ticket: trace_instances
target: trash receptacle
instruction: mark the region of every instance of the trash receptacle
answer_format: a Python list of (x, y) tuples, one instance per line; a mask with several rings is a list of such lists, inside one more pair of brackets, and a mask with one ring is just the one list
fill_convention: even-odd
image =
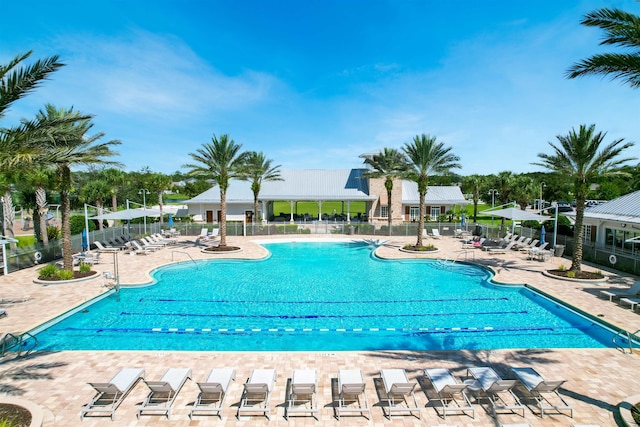
[(355, 227), (353, 226), (349, 226), (349, 235), (354, 235), (355, 233)]
[(565, 249), (565, 245), (556, 245), (554, 249), (554, 256), (557, 257), (562, 257)]

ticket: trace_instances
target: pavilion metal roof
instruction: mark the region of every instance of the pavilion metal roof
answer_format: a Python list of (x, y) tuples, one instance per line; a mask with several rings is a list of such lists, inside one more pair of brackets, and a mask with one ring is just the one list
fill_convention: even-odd
[(640, 224), (640, 191), (636, 191), (607, 202), (598, 205), (590, 208), (586, 208), (584, 212), (585, 218), (589, 218), (632, 223), (636, 223)]
[[(461, 189), (457, 186), (429, 186), (425, 198), (428, 204), (434, 205), (439, 204), (449, 205), (453, 204), (460, 205), (465, 205), (469, 203), (465, 199)], [(410, 204), (419, 205), (420, 201), (417, 184), (416, 182), (412, 181), (402, 180), (402, 204)]]
[[(365, 169), (326, 170), (311, 169), (307, 170), (282, 170), (280, 174), (283, 181), (269, 181), (263, 182), (259, 197), (263, 200), (349, 200), (353, 201), (360, 200), (375, 200), (377, 196), (369, 196), (368, 180), (362, 177)], [(249, 181), (231, 180), (227, 194), (227, 203), (244, 203), (254, 200)], [(189, 204), (202, 203), (220, 203), (220, 197), (219, 188), (216, 186), (185, 202)]]

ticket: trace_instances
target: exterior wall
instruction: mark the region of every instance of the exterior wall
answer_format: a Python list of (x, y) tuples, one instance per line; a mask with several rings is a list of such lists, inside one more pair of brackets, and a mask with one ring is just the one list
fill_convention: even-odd
[(379, 196), (376, 200), (371, 203), (371, 207), (369, 213), (370, 222), (375, 223), (387, 224), (389, 218), (384, 218), (380, 216), (380, 206), (389, 206), (390, 210), (389, 213), (393, 223), (402, 222), (404, 218), (402, 202), (402, 181), (398, 179), (393, 180), (392, 199), (389, 205), (387, 198), (387, 191), (384, 185), (386, 179), (378, 178), (369, 178), (369, 194)]
[[(220, 204), (216, 203), (212, 203), (208, 204), (201, 204), (194, 206), (189, 206), (188, 214), (202, 215), (202, 218), (206, 220), (206, 211), (213, 211), (213, 218), (214, 222), (217, 221), (217, 213), (220, 209)], [(253, 203), (231, 204), (227, 203), (227, 216), (232, 215), (244, 215), (245, 211), (249, 210), (253, 211)]]

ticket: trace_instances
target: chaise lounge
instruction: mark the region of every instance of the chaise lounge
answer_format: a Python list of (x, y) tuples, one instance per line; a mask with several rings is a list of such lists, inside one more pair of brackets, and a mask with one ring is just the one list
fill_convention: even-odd
[(614, 298), (631, 298), (639, 296), (640, 292), (640, 281), (636, 281), (630, 288), (625, 290), (623, 289), (612, 289), (600, 291), (601, 295), (609, 297), (609, 301), (613, 301)]
[(191, 369), (187, 368), (169, 368), (159, 381), (149, 381), (143, 380), (150, 390), (144, 402), (140, 405), (137, 415), (138, 419), (144, 413), (154, 413), (165, 414), (169, 420), (171, 409), (177, 395), (185, 383), (191, 376)]
[[(565, 402), (558, 392), (559, 389), (566, 380), (558, 380), (550, 381), (546, 380), (537, 372), (532, 368), (520, 368), (512, 367), (511, 369), (514, 374), (537, 403), (541, 411), (541, 417), (545, 416), (545, 410), (552, 410), (560, 412), (562, 410), (568, 410), (571, 418), (573, 416), (573, 408)], [(555, 404), (550, 401), (547, 396), (553, 397), (554, 394), (561, 404)]]
[(221, 419), (221, 410), (231, 381), (235, 379), (235, 368), (217, 368), (210, 371), (208, 376), (205, 381), (197, 383), (200, 391), (194, 404), (191, 409), (189, 416), (191, 418), (195, 415), (217, 415)]
[(81, 412), (81, 419), (90, 414), (99, 415), (108, 415), (113, 421), (116, 410), (132, 389), (139, 380), (143, 379), (145, 371), (141, 368), (124, 368), (119, 371), (108, 383), (88, 383), (97, 392), (88, 404), (84, 406)]
[(449, 370), (441, 368), (434, 369), (426, 369), (425, 373), (431, 382), (442, 406), (443, 418), (446, 419), (447, 413), (452, 412), (463, 412), (461, 413), (471, 412), (473, 418), (475, 418), (475, 410), (471, 405), (469, 398), (466, 393), (468, 384), (458, 383)]
[[(343, 413), (359, 413), (366, 418), (370, 419), (370, 410), (366, 394), (366, 386), (363, 379), (361, 369), (340, 369), (338, 375), (338, 405), (336, 409), (338, 421)], [(364, 415), (369, 414), (369, 418)]]
[(407, 412), (411, 415), (416, 411), (418, 420), (422, 416), (413, 391), (417, 383), (410, 383), (404, 369), (382, 369), (381, 373), (388, 406), (388, 418), (391, 419), (392, 412)]
[[(525, 409), (518, 398), (512, 390), (517, 385), (517, 380), (504, 380), (497, 374), (493, 368), (489, 367), (476, 367), (467, 369), (468, 374), (474, 377), (479, 384), (491, 405), (494, 417), (497, 417), (497, 410), (508, 410), (515, 413), (522, 410), (522, 416), (525, 417)], [(508, 403), (505, 398), (509, 399)]]
[(249, 379), (244, 385), (244, 390), (241, 399), (240, 406), (238, 407), (237, 418), (244, 414), (264, 414), (266, 418), (270, 420), (270, 400), (277, 374), (275, 369), (254, 369)]
[(317, 376), (315, 370), (294, 370), (292, 376), (287, 402), (285, 409), (285, 419), (288, 419), (291, 413), (310, 413), (315, 419), (318, 411), (318, 404), (316, 395), (317, 391)]

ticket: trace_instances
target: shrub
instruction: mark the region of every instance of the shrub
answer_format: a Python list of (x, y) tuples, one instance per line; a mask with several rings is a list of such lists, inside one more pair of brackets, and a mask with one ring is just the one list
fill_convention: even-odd
[(58, 276), (61, 280), (69, 280), (73, 279), (74, 275), (74, 273), (72, 270), (68, 270), (60, 269), (57, 274)]
[[(70, 221), (71, 235), (81, 234), (85, 227), (85, 217), (82, 215), (72, 215), (69, 220)], [(89, 231), (93, 231), (97, 228), (93, 221), (88, 221), (88, 225)]]
[(83, 262), (79, 264), (79, 271), (83, 273), (87, 273), (91, 271), (91, 265)]
[(574, 278), (576, 277), (576, 273), (573, 271), (568, 271), (567, 273), (567, 277), (570, 278)]
[(39, 278), (41, 279), (45, 279), (54, 277), (58, 275), (59, 270), (60, 270), (58, 266), (54, 264), (48, 264), (39, 270)]
[(558, 270), (563, 271), (564, 271), (566, 270), (566, 266), (563, 264), (562, 264), (558, 266)]
[(47, 226), (47, 236), (49, 240), (50, 241), (55, 240), (59, 238), (60, 232), (59, 228), (55, 226)]

